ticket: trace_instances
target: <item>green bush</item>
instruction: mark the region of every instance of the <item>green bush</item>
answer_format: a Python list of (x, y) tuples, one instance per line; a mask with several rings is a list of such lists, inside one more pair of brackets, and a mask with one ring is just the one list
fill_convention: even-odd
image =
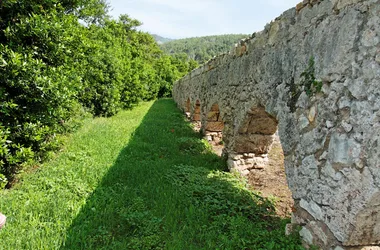
[(62, 128), (62, 124), (73, 115), (74, 108), (78, 105), (75, 99), (75, 86), (80, 82), (63, 66), (53, 67), (49, 67), (42, 60), (34, 58), (33, 53), (25, 53), (16, 52), (5, 46), (0, 44), (0, 58), (2, 65), (0, 68), (0, 73), (3, 77), (1, 86), (0, 107), (1, 114), (0, 121), (0, 125), (4, 126), (7, 134), (7, 140), (11, 142), (7, 146), (7, 153), (1, 156), (4, 165), (1, 172), (10, 180), (12, 180), (12, 175), (16, 173), (22, 164), (36, 157), (40, 159), (49, 150), (56, 148), (57, 144), (55, 133), (59, 132)]
[[(9, 0), (0, 2), (0, 98), (0, 147), (0, 183), (11, 182), (24, 165), (34, 160), (43, 160), (48, 152), (59, 147), (58, 134), (69, 132), (80, 125), (80, 116), (86, 116), (86, 110), (96, 116), (110, 116), (125, 108), (131, 108), (141, 100), (149, 100), (159, 97), (171, 95), (171, 87), (174, 81), (188, 72), (189, 68), (185, 59), (164, 56), (151, 35), (134, 29), (142, 23), (123, 14), (118, 21), (107, 18), (108, 7), (105, 0), (45, 0), (39, 1)], [(84, 21), (86, 25), (80, 23)]]

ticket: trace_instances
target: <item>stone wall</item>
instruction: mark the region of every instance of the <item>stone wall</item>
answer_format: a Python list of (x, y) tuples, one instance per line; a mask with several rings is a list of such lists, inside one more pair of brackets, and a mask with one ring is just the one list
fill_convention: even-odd
[[(200, 120), (203, 132), (212, 126), (215, 133), (219, 124), (223, 133), (224, 153), (228, 156), (229, 168), (240, 168), (241, 154), (255, 164), (265, 164), (265, 157), (277, 128), (284, 151), (287, 178), (295, 203), (292, 222), (302, 226), (301, 234), (306, 243), (319, 245), (323, 249), (358, 249), (362, 246), (378, 246), (380, 242), (380, 0), (305, 0), (295, 8), (288, 10), (258, 33), (254, 33), (250, 38), (241, 41), (228, 52), (213, 59), (174, 84), (173, 97), (180, 107), (196, 120)], [(217, 105), (217, 118), (212, 115)], [(244, 172), (249, 167), (238, 169)]]

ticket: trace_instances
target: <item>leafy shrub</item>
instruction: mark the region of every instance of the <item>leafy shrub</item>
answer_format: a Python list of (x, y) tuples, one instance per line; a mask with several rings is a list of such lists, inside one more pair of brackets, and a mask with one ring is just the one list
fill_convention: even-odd
[[(108, 8), (105, 0), (45, 0), (39, 1), (11, 0), (0, 2), (0, 91), (0, 115), (1, 141), (0, 166), (1, 182), (5, 183), (5, 177), (11, 183), (15, 174), (21, 170), (22, 166), (33, 160), (43, 160), (48, 152), (55, 149), (59, 146), (57, 134), (69, 132), (81, 125), (80, 116), (86, 116), (86, 109), (96, 116), (110, 116), (116, 114), (121, 108), (131, 108), (141, 100), (149, 100), (164, 96), (170, 96), (172, 83), (190, 70), (181, 59), (164, 56), (152, 37), (146, 33), (136, 31), (135, 27), (142, 23), (123, 14), (119, 20), (110, 20), (106, 15)], [(80, 20), (88, 23), (81, 25)]]
[(75, 92), (72, 87), (76, 85), (76, 77), (70, 77), (69, 72), (62, 67), (48, 67), (41, 59), (35, 59), (32, 53), (23, 54), (16, 52), (5, 46), (0, 44), (0, 59), (2, 62), (2, 67), (0, 67), (0, 73), (3, 77), (0, 92), (5, 94), (0, 95), (0, 113), (1, 111), (0, 123), (5, 129), (8, 139), (7, 152), (1, 156), (4, 165), (1, 173), (8, 177), (11, 181), (13, 173), (16, 174), (21, 164), (30, 160), (35, 157), (41, 158), (44, 153), (56, 147), (56, 142), (55, 133), (59, 132), (62, 123), (72, 115), (77, 102), (74, 98)]
[(34, 154), (30, 147), (26, 148), (9, 140), (10, 131), (0, 126), (0, 185), (3, 189), (8, 183), (8, 181), (13, 181), (13, 174), (18, 171), (21, 165), (33, 158)]

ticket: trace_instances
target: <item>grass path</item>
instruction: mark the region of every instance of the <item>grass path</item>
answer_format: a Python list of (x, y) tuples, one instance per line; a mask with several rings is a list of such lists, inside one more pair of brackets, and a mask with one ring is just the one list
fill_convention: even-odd
[(0, 231), (0, 249), (193, 249), (302, 249), (297, 236), (284, 237), (283, 232), (286, 221), (272, 215), (270, 202), (245, 188), (244, 182), (234, 175), (222, 171), (225, 167), (224, 162), (211, 152), (207, 146), (184, 119), (172, 100), (166, 99), (154, 102), (144, 103), (131, 111), (125, 111), (112, 118), (99, 118), (89, 121), (76, 133), (72, 135), (64, 150), (57, 157), (38, 169), (35, 173), (25, 175), (13, 190), (0, 191), (0, 210), (9, 217), (5, 228)]

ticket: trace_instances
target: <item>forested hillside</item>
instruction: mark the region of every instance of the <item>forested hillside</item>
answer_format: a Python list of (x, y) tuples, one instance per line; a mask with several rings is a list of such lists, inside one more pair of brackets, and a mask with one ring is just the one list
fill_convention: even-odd
[(184, 53), (188, 55), (192, 59), (196, 61), (201, 64), (207, 61), (213, 57), (226, 52), (230, 50), (232, 46), (240, 40), (249, 36), (244, 34), (230, 34), (226, 35), (220, 35), (214, 36), (198, 37), (182, 39), (167, 42), (161, 45), (160, 46), (165, 53), (172, 54), (177, 54)]
[(48, 152), (57, 148), (59, 144), (58, 135), (72, 130), (77, 127), (81, 119), (88, 114), (96, 116), (110, 116), (125, 108), (131, 108), (141, 100), (149, 100), (159, 97), (170, 96), (172, 83), (195, 67), (195, 62), (188, 62), (187, 58), (165, 55), (160, 49), (152, 36), (135, 30), (141, 23), (124, 14), (117, 20), (111, 20), (107, 15), (108, 6), (106, 0), (8, 0), (0, 2), (0, 157), (0, 188), (13, 181), (15, 174), (32, 161), (42, 161)]
[(175, 40), (173, 39), (167, 38), (154, 34), (152, 34), (152, 35), (158, 44), (161, 44), (171, 41)]

